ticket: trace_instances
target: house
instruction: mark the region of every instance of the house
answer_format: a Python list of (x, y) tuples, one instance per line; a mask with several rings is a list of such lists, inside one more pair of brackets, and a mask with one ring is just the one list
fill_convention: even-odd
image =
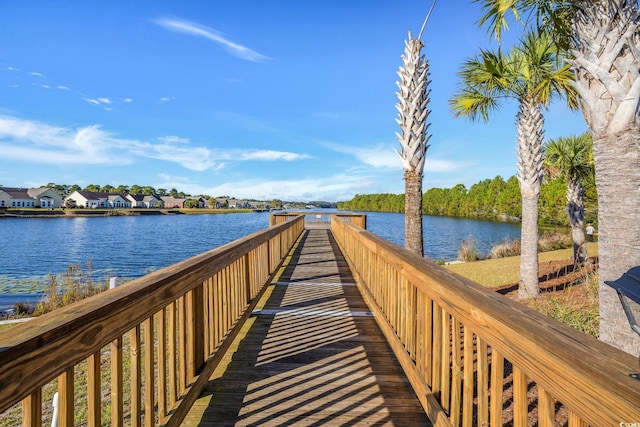
[(38, 207), (45, 208), (59, 208), (62, 204), (62, 197), (52, 189), (47, 187), (32, 188), (28, 188), (0, 187), (0, 208), (34, 208)]
[(83, 191), (75, 191), (65, 199), (65, 206), (71, 206), (89, 208), (131, 208), (132, 204), (127, 198), (119, 194), (115, 194)]
[(207, 202), (204, 198), (200, 197), (196, 198), (192, 197), (190, 197), (186, 199), (189, 200), (195, 200), (197, 203), (197, 207), (200, 208), (204, 208), (207, 206)]
[(184, 208), (184, 204), (186, 200), (186, 198), (182, 197), (162, 196), (161, 199), (164, 203), (165, 208)]
[(133, 208), (160, 208), (164, 206), (164, 203), (160, 196), (155, 195), (133, 194), (129, 194), (125, 197), (130, 201)]
[(232, 209), (246, 209), (250, 208), (251, 204), (244, 200), (229, 199), (231, 200), (228, 200), (228, 207)]
[(61, 195), (54, 190), (50, 188), (46, 187), (42, 187), (38, 188), (30, 188), (27, 193), (38, 201), (37, 207), (38, 205), (42, 208), (61, 208), (63, 199)]

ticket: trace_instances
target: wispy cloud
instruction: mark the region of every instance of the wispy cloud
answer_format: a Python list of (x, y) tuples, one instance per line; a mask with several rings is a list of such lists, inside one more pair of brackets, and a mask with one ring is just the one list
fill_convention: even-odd
[(111, 104), (111, 101), (107, 98), (93, 98), (83, 97), (83, 100), (93, 105)]
[(117, 160), (119, 164), (128, 163), (129, 159), (120, 157), (119, 151), (126, 148), (132, 141), (114, 138), (111, 134), (102, 130), (96, 125), (88, 126), (76, 129), (63, 128), (34, 121), (30, 121), (8, 116), (0, 116), (0, 149), (3, 153), (3, 157), (18, 161), (42, 164), (57, 164), (63, 162), (67, 164), (99, 164), (112, 162)]
[(57, 89), (62, 90), (68, 91), (71, 89), (68, 87), (63, 85), (59, 85), (58, 84)]
[(44, 74), (37, 72), (30, 72), (29, 75), (42, 78), (47, 78), (44, 75)]
[(214, 186), (207, 186), (184, 177), (173, 176), (162, 173), (159, 177), (161, 181), (154, 184), (155, 188), (178, 188), (190, 194), (229, 195), (241, 198), (263, 200), (270, 200), (276, 198), (284, 200), (324, 200), (328, 201), (347, 200), (352, 198), (354, 194), (370, 192), (376, 183), (374, 179), (365, 177), (342, 174), (326, 177), (315, 177), (311, 179), (289, 180), (275, 180), (253, 179), (230, 181)]
[(220, 171), (228, 162), (255, 161), (291, 161), (309, 158), (306, 154), (253, 149), (242, 150), (234, 149), (229, 150), (210, 148), (205, 146), (192, 144), (188, 138), (172, 135), (160, 137), (154, 142), (122, 138), (102, 129), (100, 125), (91, 125), (78, 128), (66, 128), (0, 114), (0, 150), (3, 154), (3, 158), (19, 162), (42, 164), (130, 164), (141, 158), (153, 159), (176, 163), (187, 169), (198, 172), (211, 171)]
[(154, 20), (155, 23), (169, 30), (202, 37), (214, 42), (222, 46), (233, 55), (244, 60), (255, 62), (263, 62), (269, 58), (247, 47), (231, 41), (221, 35), (218, 31), (196, 23), (178, 19), (171, 19), (166, 18)]
[(399, 169), (401, 168), (401, 163), (391, 147), (384, 144), (378, 144), (365, 147), (353, 146), (324, 142), (323, 145), (334, 151), (354, 157), (363, 163), (374, 168)]
[(273, 161), (282, 160), (289, 161), (293, 161), (312, 158), (311, 156), (304, 154), (295, 153), (278, 151), (270, 150), (250, 150), (246, 151), (238, 151), (238, 160), (250, 160)]
[[(376, 168), (385, 169), (402, 169), (402, 164), (397, 154), (393, 151), (393, 147), (385, 144), (378, 144), (367, 147), (360, 147), (343, 145), (331, 143), (322, 143), (327, 147), (337, 152), (350, 155), (366, 165)], [(439, 158), (435, 158), (427, 153), (425, 164), (425, 171), (430, 172), (450, 172), (462, 169), (469, 166), (468, 162), (453, 161)]]
[(187, 138), (180, 137), (172, 135), (169, 136), (159, 137), (158, 140), (164, 143), (170, 144), (171, 143), (176, 143), (187, 144), (191, 141)]

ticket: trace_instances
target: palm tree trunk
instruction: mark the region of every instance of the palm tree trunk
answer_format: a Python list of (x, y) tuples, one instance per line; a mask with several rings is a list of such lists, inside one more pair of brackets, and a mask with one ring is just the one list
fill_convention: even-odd
[(615, 291), (603, 282), (617, 279), (630, 268), (640, 264), (640, 82), (638, 51), (640, 47), (640, 40), (638, 36), (637, 1), (582, 0), (574, 24), (578, 40), (573, 51), (575, 58), (572, 64), (576, 73), (576, 86), (582, 99), (581, 109), (594, 140), (594, 155), (599, 211), (598, 219), (599, 239), (599, 273), (600, 339), (631, 354), (637, 355), (640, 347), (640, 338), (632, 332)]
[(520, 186), (522, 202), (521, 246), (520, 277), (518, 298), (523, 299), (535, 297), (539, 294), (538, 271), (538, 202), (540, 191), (543, 167), (542, 153), (543, 141), (543, 127), (544, 121), (540, 105), (536, 99), (525, 98), (520, 100), (519, 112), (517, 120), (518, 140), (518, 178)]
[(640, 339), (631, 329), (616, 292), (603, 282), (618, 279), (629, 269), (640, 264), (640, 128), (635, 125), (635, 129), (610, 137), (594, 139), (594, 152), (599, 210), (598, 224), (599, 236), (599, 269), (600, 339), (629, 353), (637, 355), (640, 348)]
[(407, 171), (405, 174), (405, 248), (414, 253), (422, 257), (424, 253), (423, 244), (422, 209), (422, 174), (415, 171)]
[(539, 292), (538, 269), (538, 196), (525, 196), (523, 193), (522, 200), (521, 248), (520, 269), (520, 277), (518, 293), (518, 299), (524, 299), (533, 298), (537, 296)]
[(588, 261), (588, 255), (583, 228), (584, 226), (584, 190), (580, 180), (574, 179), (569, 182), (566, 195), (568, 203), (568, 215), (571, 228), (573, 244), (573, 259), (575, 264), (582, 264)]

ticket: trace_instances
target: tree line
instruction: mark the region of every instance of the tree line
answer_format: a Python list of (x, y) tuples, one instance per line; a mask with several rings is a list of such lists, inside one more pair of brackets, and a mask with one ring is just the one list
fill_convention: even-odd
[(67, 197), (75, 191), (82, 191), (102, 193), (119, 194), (125, 195), (132, 194), (138, 194), (164, 196), (179, 197), (191, 196), (173, 188), (169, 190), (162, 188), (155, 189), (154, 187), (150, 186), (131, 185), (133, 186), (123, 185), (116, 186), (108, 185), (90, 184), (84, 187), (84, 188), (76, 184), (69, 185), (67, 184), (62, 184), (48, 183), (45, 187), (51, 188), (63, 197)]
[[(468, 190), (462, 183), (450, 188), (431, 188), (424, 192), (422, 199), (423, 203), (422, 211), (424, 215), (445, 216), (493, 220), (520, 221), (522, 202), (517, 177), (513, 176), (506, 180), (499, 175), (492, 179), (486, 179), (473, 185)], [(546, 180), (542, 185), (539, 201), (540, 224), (551, 225), (568, 226), (569, 222), (567, 214), (566, 181), (561, 177)], [(384, 194), (355, 195), (353, 199), (338, 203), (338, 209), (359, 211), (404, 213), (404, 194)], [(585, 221), (594, 223), (597, 221), (597, 197), (594, 178), (591, 176), (584, 180), (585, 194)]]

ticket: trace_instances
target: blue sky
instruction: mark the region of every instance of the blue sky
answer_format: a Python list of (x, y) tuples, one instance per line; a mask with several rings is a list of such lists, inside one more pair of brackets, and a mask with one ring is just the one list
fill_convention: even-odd
[[(6, 186), (38, 186), (53, 182), (58, 184), (145, 185), (197, 194), (286, 201), (349, 200), (356, 194), (404, 192), (403, 170), (396, 154), (396, 76), (409, 29), (417, 34), (432, 1), (395, 0), (145, 1), (24, 1), (0, 4), (0, 184)], [(423, 35), (431, 73), (430, 138), (423, 189), (473, 183), (499, 175), (507, 178), (515, 173), (515, 104), (505, 104), (488, 124), (453, 118), (447, 103), (457, 87), (457, 72), (464, 59), (491, 45), (484, 29), (478, 29), (479, 5), (466, 0), (439, 0)], [(581, 133), (586, 130), (581, 113), (570, 112), (559, 103), (546, 110), (546, 137), (553, 138)]]

